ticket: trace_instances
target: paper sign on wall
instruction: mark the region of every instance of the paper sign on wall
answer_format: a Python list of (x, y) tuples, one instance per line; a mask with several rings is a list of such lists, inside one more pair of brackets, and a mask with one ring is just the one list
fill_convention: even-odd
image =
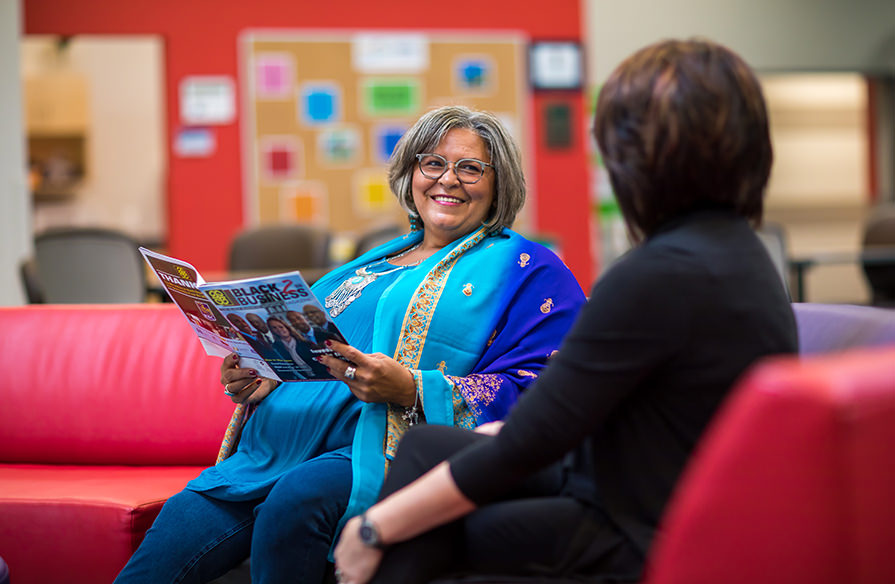
[(182, 128), (177, 131), (175, 138), (174, 150), (177, 155), (183, 157), (208, 157), (214, 153), (216, 146), (215, 136), (209, 128)]
[(538, 42), (531, 45), (529, 51), (529, 69), (532, 86), (537, 89), (579, 89), (583, 83), (582, 50), (580, 44), (573, 42)]
[(223, 76), (191, 76), (183, 79), (180, 84), (180, 116), (183, 123), (187, 125), (202, 125), (225, 124), (231, 123), (235, 118), (235, 111), (234, 82), (231, 78)]
[(427, 69), (429, 65), (429, 44), (425, 35), (419, 34), (359, 34), (355, 36), (352, 45), (352, 65), (358, 71), (366, 73), (418, 73)]

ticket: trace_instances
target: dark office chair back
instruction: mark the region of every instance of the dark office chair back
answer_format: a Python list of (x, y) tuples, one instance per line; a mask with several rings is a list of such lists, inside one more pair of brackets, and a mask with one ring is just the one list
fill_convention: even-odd
[(123, 233), (114, 230), (101, 228), (53, 228), (35, 236), (35, 263), (36, 283), (46, 302), (71, 304), (88, 303), (139, 303), (145, 300), (147, 288), (146, 271), (135, 240)]
[(311, 268), (327, 268), (330, 264), (329, 251), (331, 235), (327, 228), (303, 224), (289, 224), (285, 225), (270, 225), (248, 228), (237, 234), (230, 246), (229, 267), (230, 271), (280, 271), (299, 270)]
[(41, 304), (45, 303), (44, 295), (39, 282), (35, 258), (31, 257), (21, 262), (19, 272), (21, 281), (27, 302), (30, 304)]
[(895, 307), (895, 204), (883, 204), (872, 210), (864, 225), (863, 248), (864, 252), (880, 252), (891, 256), (892, 260), (870, 257), (865, 259), (862, 266), (871, 290), (871, 303), (876, 306)]
[(375, 228), (365, 233), (358, 238), (353, 256), (353, 258), (359, 257), (365, 253), (378, 246), (406, 233), (409, 228), (396, 224), (391, 224)]

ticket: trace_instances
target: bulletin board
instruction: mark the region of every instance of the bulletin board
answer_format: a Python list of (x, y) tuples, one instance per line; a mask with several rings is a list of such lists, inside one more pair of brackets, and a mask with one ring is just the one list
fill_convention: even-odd
[[(526, 39), (521, 35), (502, 33), (476, 36), (366, 32), (332, 34), (298, 31), (249, 31), (241, 37), (242, 88), (245, 128), (243, 143), (246, 174), (246, 222), (260, 224), (288, 221), (321, 225), (341, 234), (358, 234), (392, 220), (406, 225), (406, 217), (388, 188), (387, 161), (401, 135), (427, 110), (444, 104), (459, 104), (496, 113), (518, 141), (525, 157), (527, 150), (528, 107), (525, 69)], [(517, 218), (516, 228), (527, 224), (525, 210)], [(532, 167), (528, 160), (522, 160), (526, 172)]]

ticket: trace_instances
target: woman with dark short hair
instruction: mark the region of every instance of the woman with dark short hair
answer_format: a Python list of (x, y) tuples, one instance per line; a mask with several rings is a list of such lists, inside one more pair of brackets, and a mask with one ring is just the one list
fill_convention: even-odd
[(712, 42), (671, 40), (644, 48), (621, 63), (604, 85), (597, 102), (594, 132), (630, 233), (637, 245), (602, 276), (556, 356), (506, 419), (473, 432), (434, 427), (414, 429), (403, 438), (378, 503), (346, 525), (336, 550), (337, 573), (344, 584), (427, 582), (452, 573), (557, 576), (596, 581), (638, 581), (667, 502), (705, 428), (739, 376), (753, 363), (768, 355), (794, 353), (798, 344), (792, 309), (771, 260), (752, 228), (761, 221), (763, 194), (772, 162), (767, 116), (759, 83), (746, 64), (731, 51)]

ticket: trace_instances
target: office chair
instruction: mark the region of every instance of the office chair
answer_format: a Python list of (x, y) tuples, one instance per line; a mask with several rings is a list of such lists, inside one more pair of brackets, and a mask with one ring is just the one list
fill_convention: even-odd
[(397, 224), (391, 224), (375, 228), (361, 235), (357, 240), (354, 253), (352, 259), (359, 257), (370, 250), (399, 236), (407, 232), (408, 228), (402, 226)]
[(278, 224), (247, 228), (238, 233), (231, 243), (229, 258), (229, 271), (266, 271), (315, 270), (328, 268), (330, 264), (329, 251), (331, 235), (326, 228), (304, 224)]
[(864, 224), (863, 245), (864, 258), (862, 262), (862, 267), (871, 290), (871, 304), (876, 306), (895, 307), (895, 204), (883, 204), (873, 209)]
[(35, 258), (31, 257), (21, 261), (19, 268), (19, 274), (26, 300), (30, 304), (45, 304), (44, 295), (39, 282)]
[(147, 286), (145, 267), (136, 242), (126, 234), (111, 229), (74, 227), (70, 228), (53, 228), (35, 236), (35, 261), (36, 285), (47, 303), (137, 303), (145, 301)]

